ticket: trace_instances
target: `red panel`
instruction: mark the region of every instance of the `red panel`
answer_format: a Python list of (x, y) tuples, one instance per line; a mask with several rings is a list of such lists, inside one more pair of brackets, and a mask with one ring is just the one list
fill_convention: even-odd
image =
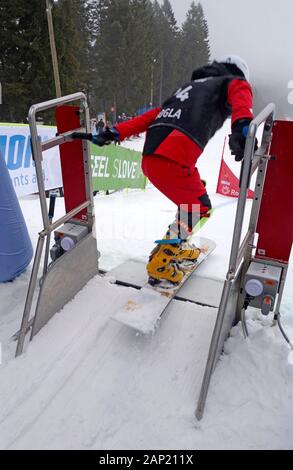
[(273, 137), (270, 152), (271, 155), (276, 156), (276, 160), (269, 161), (260, 211), (257, 228), (259, 235), (256, 256), (259, 258), (263, 258), (287, 262), (289, 261), (293, 237), (293, 212), (292, 208), (293, 204), (293, 121), (275, 121), (273, 131)]
[[(68, 212), (75, 208), (82, 203), (86, 201), (86, 195), (84, 169), (82, 143), (79, 139), (75, 141), (68, 142), (60, 146), (60, 154), (62, 174), (65, 205), (66, 212)], [(56, 108), (56, 117), (57, 129), (59, 133), (67, 132), (81, 127), (80, 123), (79, 110), (79, 106), (61, 106)], [(84, 220), (87, 220), (87, 212), (86, 209), (74, 217)]]

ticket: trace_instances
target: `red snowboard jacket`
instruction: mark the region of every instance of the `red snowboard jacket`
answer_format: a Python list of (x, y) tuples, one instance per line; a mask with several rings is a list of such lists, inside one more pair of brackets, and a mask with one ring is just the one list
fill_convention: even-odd
[[(194, 166), (198, 158), (203, 151), (196, 142), (179, 130), (174, 129), (160, 144), (156, 149), (155, 154), (175, 161), (185, 166)], [(232, 111), (231, 122), (231, 126), (237, 120), (245, 118), (253, 118), (252, 104), (253, 98), (251, 86), (247, 81), (236, 78), (231, 80), (227, 88), (227, 102)], [(130, 136), (146, 131), (155, 120), (162, 108), (158, 107), (147, 112), (135, 118), (125, 122), (120, 123), (115, 126), (119, 132), (121, 141)]]

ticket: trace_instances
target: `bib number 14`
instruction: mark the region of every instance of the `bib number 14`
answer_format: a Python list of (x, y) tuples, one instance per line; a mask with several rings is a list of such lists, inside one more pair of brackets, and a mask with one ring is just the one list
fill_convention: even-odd
[(183, 89), (181, 88), (177, 91), (175, 95), (178, 100), (179, 98), (181, 102), (183, 102), (188, 99), (189, 99), (189, 93), (192, 88), (191, 84), (190, 86), (187, 87)]

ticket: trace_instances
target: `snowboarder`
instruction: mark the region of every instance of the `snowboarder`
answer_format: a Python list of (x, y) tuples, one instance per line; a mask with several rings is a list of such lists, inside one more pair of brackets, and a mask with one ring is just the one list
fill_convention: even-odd
[(190, 83), (186, 83), (163, 103), (162, 107), (155, 108), (133, 119), (117, 124), (113, 129), (107, 128), (98, 136), (76, 133), (75, 138), (86, 138), (101, 146), (120, 141), (132, 135), (147, 131), (142, 160), (142, 170), (155, 187), (177, 205), (178, 209), (175, 221), (171, 224), (163, 239), (159, 241), (156, 247), (151, 253), (147, 269), (151, 283), (159, 283), (164, 280), (177, 284), (181, 282), (184, 276), (184, 261), (195, 263), (201, 251), (188, 242), (196, 225), (200, 225), (210, 216), (212, 207), (204, 184), (195, 165), (207, 143), (222, 126), (226, 119), (231, 115), (232, 132), (229, 138), (230, 149), (236, 160), (241, 161), (244, 155), (245, 143), (249, 125), (253, 118), (252, 103), (252, 91), (249, 81), (249, 70), (245, 61), (238, 56), (229, 55), (193, 71)]

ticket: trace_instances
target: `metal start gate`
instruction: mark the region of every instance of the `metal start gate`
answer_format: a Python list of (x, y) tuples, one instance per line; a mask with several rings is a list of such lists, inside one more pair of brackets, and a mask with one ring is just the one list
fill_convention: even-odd
[[(43, 223), (43, 228), (39, 235), (33, 266), (28, 289), (21, 326), (18, 336), (16, 356), (22, 353), (27, 333), (30, 331), (30, 340), (34, 337), (56, 312), (60, 311), (67, 302), (71, 300), (92, 277), (98, 273), (98, 262), (99, 254), (97, 250), (94, 223), (94, 209), (89, 145), (88, 141), (72, 140), (71, 135), (73, 131), (81, 131), (90, 132), (89, 111), (86, 97), (82, 92), (70, 95), (34, 105), (29, 109), (29, 122), (31, 137), (32, 153), (35, 165)], [(42, 152), (59, 145), (66, 214), (52, 223), (52, 206), (48, 209), (42, 171)], [(59, 134), (55, 137), (47, 141), (41, 142), (38, 136), (36, 114), (52, 108), (56, 108), (56, 121)], [(30, 316), (35, 295), (44, 246), (45, 245), (44, 263), (34, 315)], [(48, 265), (51, 235), (54, 231), (55, 244), (52, 254), (54, 260)], [(80, 102), (79, 106), (68, 106), (67, 103)]]
[[(293, 168), (293, 121), (274, 121), (275, 105), (270, 103), (250, 124), (241, 171), (240, 182), (240, 192), (237, 209), (228, 271), (224, 285), (217, 317), (213, 333), (197, 406), (195, 414), (198, 420), (202, 418), (212, 374), (223, 348), (224, 343), (234, 322), (241, 319), (245, 337), (248, 333), (245, 319), (245, 311), (249, 305), (260, 309), (264, 315), (274, 311), (274, 318), (273, 325), (279, 322), (280, 314), (280, 308), (288, 267), (293, 235), (293, 219), (291, 206), (293, 198), (292, 184)], [(255, 191), (250, 217), (249, 226), (241, 244), (244, 215), (251, 176), (257, 171)], [(261, 124), (264, 124), (261, 144), (258, 150), (254, 152), (255, 146), (256, 132)], [(280, 244), (279, 225), (282, 232), (282, 240)], [(258, 235), (258, 241), (256, 245), (256, 235)]]

